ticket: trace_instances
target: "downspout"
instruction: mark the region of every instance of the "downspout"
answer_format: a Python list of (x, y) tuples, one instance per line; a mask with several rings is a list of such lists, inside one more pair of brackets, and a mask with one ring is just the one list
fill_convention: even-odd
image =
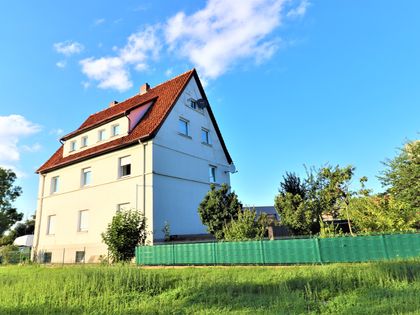
[(36, 214), (36, 219), (38, 219), (38, 224), (36, 230), (37, 232), (35, 236), (36, 238), (35, 246), (33, 246), (33, 260), (37, 257), (37, 253), (38, 249), (40, 232), (42, 216), (43, 204), (44, 195), (45, 181), (46, 175), (44, 174), (40, 174), (42, 177), (41, 193), (40, 196), (39, 208)]
[(143, 185), (142, 193), (143, 197), (143, 215), (146, 216), (146, 150), (147, 142), (144, 143), (139, 140), (139, 143), (143, 145)]

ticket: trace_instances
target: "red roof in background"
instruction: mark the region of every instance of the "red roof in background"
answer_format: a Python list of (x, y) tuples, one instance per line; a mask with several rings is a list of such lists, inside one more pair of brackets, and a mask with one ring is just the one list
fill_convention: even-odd
[[(196, 78), (198, 86), (203, 96), (207, 99), (195, 69), (193, 69), (170, 80), (160, 84), (151, 89), (146, 93), (141, 95), (137, 95), (126, 100), (111, 107), (89, 116), (85, 121), (78, 129), (62, 138), (64, 140), (98, 126), (118, 117), (125, 115), (130, 110), (150, 101), (154, 101), (154, 103), (140, 122), (128, 135), (67, 156), (63, 158), (63, 144), (37, 171), (37, 173), (43, 173), (99, 155), (137, 143), (140, 140), (144, 141), (153, 138), (166, 118), (192, 76)], [(208, 112), (216, 130), (228, 161), (230, 163), (232, 162), (210, 107), (209, 105)]]

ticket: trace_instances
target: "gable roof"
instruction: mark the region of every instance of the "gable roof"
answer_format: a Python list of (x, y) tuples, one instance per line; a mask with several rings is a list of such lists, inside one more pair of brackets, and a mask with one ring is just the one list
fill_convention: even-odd
[[(90, 148), (64, 157), (63, 154), (63, 145), (35, 172), (40, 173), (44, 173), (97, 156), (135, 144), (139, 141), (146, 141), (153, 138), (157, 133), (190, 80), (194, 77), (201, 93), (209, 105), (203, 88), (197, 74), (196, 70), (193, 69), (170, 80), (151, 88), (145, 93), (140, 95), (136, 95), (126, 100), (111, 107), (89, 116), (78, 129), (64, 136), (61, 140), (66, 140), (94, 128), (125, 115), (134, 109), (149, 102), (153, 103), (149, 110), (138, 124), (133, 129), (128, 135)], [(210, 106), (207, 106), (208, 112), (216, 131), (228, 162), (233, 163), (221, 134)]]

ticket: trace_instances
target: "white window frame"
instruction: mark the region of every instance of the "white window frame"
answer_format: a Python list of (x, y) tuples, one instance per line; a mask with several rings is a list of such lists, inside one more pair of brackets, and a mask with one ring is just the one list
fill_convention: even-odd
[(87, 147), (88, 145), (88, 136), (83, 136), (81, 139), (81, 148)]
[(51, 181), (50, 194), (54, 194), (58, 192), (59, 190), (59, 176), (55, 176), (51, 178)]
[[(121, 128), (120, 124), (115, 124), (111, 126), (111, 133), (112, 137), (113, 137), (117, 136), (121, 134)], [(114, 132), (116, 131), (116, 127), (118, 132)]]
[(98, 142), (104, 141), (106, 138), (106, 129), (102, 129), (98, 130)]
[(77, 150), (77, 142), (76, 140), (72, 140), (70, 143), (70, 152), (73, 152)]
[(216, 177), (217, 171), (217, 167), (213, 165), (209, 165), (209, 182), (212, 183), (216, 183), (217, 181), (217, 175)]
[(125, 209), (128, 209), (129, 211), (130, 207), (130, 202), (125, 202), (127, 203), (123, 203), (117, 204), (117, 212), (119, 212)]
[[(83, 168), (81, 172), (81, 185), (82, 187), (89, 186), (91, 185), (92, 179), (92, 171), (91, 167), (85, 167), (87, 168)], [(88, 183), (87, 184), (85, 175), (86, 173), (90, 173), (90, 179)]]
[[(131, 176), (132, 173), (131, 164), (132, 166), (131, 155), (127, 155), (127, 156), (120, 157), (118, 160), (118, 177), (120, 178), (124, 178), (130, 176)], [(130, 173), (125, 175), (123, 175), (123, 167), (127, 165), (130, 165)], [(129, 160), (129, 163), (123, 161), (125, 160)]]
[[(211, 145), (209, 144), (211, 144), (210, 137), (210, 130), (209, 130), (205, 128), (201, 128), (201, 140), (203, 144)], [(204, 142), (203, 140), (203, 134), (206, 134), (206, 138)]]
[[(184, 118), (180, 117), (178, 121), (178, 133), (181, 135), (185, 136), (190, 137), (189, 132), (189, 120), (188, 120)], [(181, 122), (185, 124), (185, 130), (181, 130), (181, 126), (180, 124)]]
[[(55, 235), (56, 220), (56, 216), (55, 214), (53, 215), (49, 215), (47, 218), (47, 229), (46, 234), (49, 235)], [(52, 220), (53, 224), (51, 226), (51, 222)]]
[[(77, 231), (80, 232), (88, 232), (89, 224), (89, 210), (85, 209), (86, 210), (80, 210), (78, 213), (78, 226)], [(85, 218), (86, 222), (82, 222), (82, 218)], [(81, 217), (84, 215), (86, 215), (86, 217)], [(83, 225), (82, 227), (82, 223), (84, 223)]]

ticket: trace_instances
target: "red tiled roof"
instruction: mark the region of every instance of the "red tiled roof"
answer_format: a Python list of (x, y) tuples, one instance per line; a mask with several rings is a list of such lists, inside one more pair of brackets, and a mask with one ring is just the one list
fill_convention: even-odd
[[(139, 139), (143, 141), (153, 138), (166, 118), (192, 76), (196, 78), (199, 88), (206, 99), (205, 94), (197, 75), (195, 68), (170, 80), (151, 88), (147, 93), (135, 96), (104, 110), (89, 116), (83, 124), (78, 129), (62, 138), (64, 140), (98, 126), (111, 120), (124, 115), (130, 110), (142, 104), (152, 101), (154, 102), (149, 111), (140, 122), (128, 135), (100, 145), (63, 157), (63, 144), (37, 171), (37, 173), (43, 173), (102, 154), (127, 146), (137, 143)], [(229, 163), (233, 162), (227, 150), (211, 109), (208, 107), (209, 113), (214, 125)]]

